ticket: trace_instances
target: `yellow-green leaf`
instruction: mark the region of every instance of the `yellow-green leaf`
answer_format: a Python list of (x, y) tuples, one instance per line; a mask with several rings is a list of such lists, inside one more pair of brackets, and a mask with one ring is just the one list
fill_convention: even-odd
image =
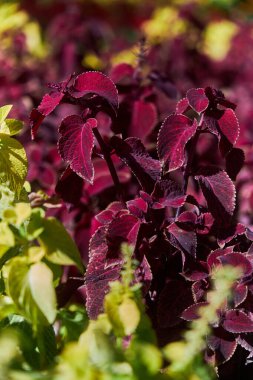
[(0, 108), (0, 125), (4, 122), (9, 113), (12, 108), (12, 105), (6, 105), (1, 107)]
[(15, 242), (15, 240), (14, 236), (12, 232), (8, 226), (8, 224), (4, 222), (0, 222), (0, 257), (10, 248), (14, 246)]
[(76, 264), (83, 273), (83, 266), (78, 249), (75, 243), (64, 227), (59, 221), (54, 218), (43, 219), (43, 232), (39, 235), (38, 239), (41, 245), (45, 248), (46, 254), (47, 259), (52, 262), (56, 264), (65, 265), (71, 265)]
[(119, 312), (119, 317), (123, 325), (125, 332), (126, 335), (131, 335), (136, 329), (140, 321), (140, 312), (136, 304), (133, 299), (126, 298), (123, 302), (119, 307), (118, 314)]
[(7, 119), (3, 121), (0, 126), (0, 132), (11, 136), (18, 134), (22, 129), (24, 124), (23, 123), (22, 121), (14, 119)]
[(26, 153), (22, 145), (15, 139), (7, 135), (0, 133), (0, 182), (9, 186), (11, 190), (18, 194), (20, 193), (23, 187), (27, 173), (27, 160)]

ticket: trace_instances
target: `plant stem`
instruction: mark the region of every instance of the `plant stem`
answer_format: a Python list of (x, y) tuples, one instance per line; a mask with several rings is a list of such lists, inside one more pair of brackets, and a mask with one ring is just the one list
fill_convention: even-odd
[(122, 190), (120, 182), (115, 168), (113, 162), (111, 158), (110, 150), (108, 146), (104, 141), (98, 129), (93, 127), (93, 131), (96, 138), (98, 142), (109, 170), (116, 189), (117, 195), (119, 200), (123, 202)]
[[(183, 193), (186, 194), (188, 185), (189, 178), (191, 174), (191, 169), (196, 148), (199, 137), (202, 131), (201, 129), (201, 125), (203, 121), (203, 114), (202, 114), (199, 121), (198, 126), (198, 128), (190, 144), (187, 154), (187, 161), (184, 172), (183, 179)], [(176, 217), (177, 218), (180, 214), (182, 210), (183, 206), (179, 206), (177, 210), (175, 218)]]

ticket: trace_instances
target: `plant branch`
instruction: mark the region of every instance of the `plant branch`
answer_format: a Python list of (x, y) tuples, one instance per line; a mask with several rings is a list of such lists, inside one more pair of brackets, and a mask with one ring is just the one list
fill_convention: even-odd
[(96, 138), (98, 142), (105, 160), (107, 164), (109, 170), (116, 189), (117, 194), (120, 201), (123, 201), (122, 189), (116, 170), (111, 157), (110, 150), (108, 146), (104, 141), (98, 129), (93, 127), (93, 131)]

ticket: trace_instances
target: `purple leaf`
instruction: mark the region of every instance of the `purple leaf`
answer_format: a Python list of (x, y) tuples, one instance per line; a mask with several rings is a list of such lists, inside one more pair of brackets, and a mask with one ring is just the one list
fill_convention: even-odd
[(207, 263), (209, 267), (210, 272), (215, 266), (219, 266), (221, 263), (218, 258), (221, 256), (226, 255), (224, 254), (229, 254), (233, 252), (233, 247), (228, 247), (224, 249), (217, 249), (213, 251), (208, 255), (207, 259)]
[(238, 139), (240, 130), (238, 120), (235, 114), (235, 112), (231, 109), (229, 108), (224, 111), (223, 115), (219, 118), (218, 123), (220, 129), (222, 133), (226, 138), (231, 145), (234, 145)]
[(161, 127), (159, 132), (157, 146), (158, 151), (158, 155), (163, 164), (166, 168), (168, 172), (175, 170), (179, 168), (184, 164), (185, 156), (185, 147), (188, 141), (193, 137), (195, 133), (197, 128), (197, 123), (195, 119), (193, 123), (188, 117), (181, 114), (173, 114), (166, 118)]
[(201, 301), (205, 295), (207, 290), (209, 286), (209, 285), (208, 281), (204, 280), (200, 280), (193, 283), (192, 288), (192, 295), (195, 303), (197, 303)]
[(121, 63), (113, 67), (112, 68), (110, 72), (110, 77), (113, 82), (117, 84), (123, 85), (127, 85), (131, 84), (133, 80), (134, 68), (130, 65), (125, 63)]
[(133, 106), (131, 123), (129, 127), (128, 134), (130, 136), (141, 138), (143, 141), (151, 133), (157, 122), (157, 112), (155, 107), (153, 103), (149, 102), (144, 102), (143, 100), (139, 100), (134, 102)]
[(157, 201), (154, 203), (153, 207), (156, 207), (156, 203), (160, 204), (159, 205), (159, 209), (162, 205), (162, 207), (172, 207), (176, 208), (181, 206), (185, 203), (186, 199), (187, 196), (183, 193), (183, 189), (175, 182), (171, 180), (161, 180), (157, 182), (156, 183), (154, 189), (152, 193), (152, 197)]
[(106, 100), (113, 108), (115, 111), (118, 107), (118, 93), (116, 87), (110, 78), (103, 74), (99, 72), (93, 71), (83, 73), (76, 77), (73, 87), (73, 91), (71, 94), (73, 97), (78, 98), (82, 97), (88, 94), (94, 94), (98, 95)]
[(196, 234), (194, 231), (183, 229), (182, 228), (178, 226), (177, 222), (170, 224), (167, 228), (168, 232), (172, 235), (172, 240), (170, 240), (171, 244), (175, 246), (177, 248), (181, 250), (185, 251), (189, 254), (194, 257), (196, 256), (196, 252), (197, 242)]
[(216, 220), (221, 223), (228, 221), (228, 217), (233, 215), (233, 212), (235, 208), (235, 197), (236, 193), (234, 184), (228, 176), (226, 172), (220, 169), (212, 167), (209, 167), (202, 170), (199, 175), (195, 176), (195, 177), (199, 182), (201, 189), (206, 200), (210, 211)]
[(121, 269), (123, 262), (121, 258), (114, 259), (109, 266), (106, 260), (108, 248), (106, 241), (106, 237), (107, 227), (103, 226), (97, 229), (97, 230), (90, 240), (89, 257), (89, 262), (86, 273), (86, 289), (87, 297), (86, 306), (89, 318), (94, 319), (103, 311), (103, 304), (104, 298), (109, 289), (109, 282), (119, 279)]
[(234, 267), (239, 267), (242, 271), (243, 272), (242, 275), (244, 276), (248, 276), (252, 274), (252, 266), (250, 262), (243, 254), (235, 252), (231, 253), (229, 253), (221, 256), (220, 255), (219, 260), (222, 264), (223, 265), (230, 265)]
[(220, 247), (222, 247), (229, 242), (239, 235), (241, 235), (245, 233), (246, 231), (246, 229), (244, 225), (240, 223), (237, 223), (239, 224), (229, 226), (223, 229), (220, 229), (218, 235), (217, 241)]
[(115, 150), (117, 154), (125, 164), (129, 166), (132, 171), (145, 191), (150, 192), (153, 190), (155, 182), (159, 180), (161, 176), (161, 166), (159, 161), (152, 158), (146, 150), (140, 139), (133, 137), (127, 138), (125, 141), (116, 136), (111, 139), (111, 143)]
[(208, 304), (208, 302), (204, 301), (206, 302), (201, 302), (194, 304), (190, 306), (182, 313), (181, 318), (187, 321), (191, 321), (199, 318), (199, 309), (204, 306), (207, 306)]
[(38, 129), (43, 120), (44, 120), (45, 116), (49, 115), (61, 102), (64, 96), (64, 93), (60, 92), (51, 92), (50, 94), (46, 94), (43, 98), (40, 104), (37, 109), (33, 109), (30, 115), (30, 122), (32, 139), (34, 139), (36, 135)]
[(246, 298), (248, 293), (248, 288), (246, 285), (242, 284), (236, 284), (236, 285), (233, 289), (233, 297), (234, 307), (238, 307)]
[(59, 129), (59, 133), (61, 134), (58, 144), (59, 153), (63, 159), (70, 164), (71, 169), (81, 177), (90, 183), (93, 183), (94, 175), (94, 168), (91, 159), (92, 152), (94, 145), (94, 138), (92, 130), (97, 124), (97, 120), (92, 118), (84, 122), (82, 118), (76, 115), (72, 115), (67, 117), (63, 120)]
[(187, 91), (187, 98), (190, 106), (198, 113), (200, 113), (206, 110), (209, 104), (209, 101), (205, 93), (203, 88), (198, 88), (196, 89), (194, 88)]
[(237, 342), (234, 336), (223, 329), (219, 327), (220, 328), (215, 328), (213, 331), (213, 335), (208, 337), (207, 340), (208, 345), (215, 353), (215, 364), (221, 364), (231, 359), (237, 347)]
[(253, 332), (253, 322), (247, 314), (241, 311), (234, 309), (232, 309), (227, 312), (224, 320), (222, 324), (225, 330), (232, 333), (246, 333)]
[[(78, 205), (82, 196), (83, 190), (83, 179), (79, 177), (76, 173), (72, 171), (72, 169), (68, 166), (60, 178), (56, 186), (55, 191), (67, 204), (74, 205)], [(68, 190), (71, 188), (71, 191)]]
[(179, 101), (178, 102), (176, 106), (176, 113), (178, 114), (182, 114), (188, 110), (189, 108), (190, 110), (189, 103), (189, 102), (187, 98), (185, 98), (187, 97), (183, 98)]
[(130, 200), (126, 202), (128, 210), (129, 210), (131, 214), (132, 214), (138, 218), (142, 219), (144, 215), (147, 211), (148, 209), (148, 205), (141, 197)]

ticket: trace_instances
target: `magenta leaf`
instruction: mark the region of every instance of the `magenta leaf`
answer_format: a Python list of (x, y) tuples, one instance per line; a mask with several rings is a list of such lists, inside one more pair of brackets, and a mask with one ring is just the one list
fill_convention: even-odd
[(192, 121), (187, 117), (181, 114), (173, 114), (166, 118), (161, 127), (159, 132), (157, 146), (158, 151), (158, 155), (161, 161), (166, 168), (168, 172), (175, 170), (179, 168), (184, 164), (185, 158), (185, 147), (188, 141), (193, 137), (195, 133), (197, 128), (197, 124), (196, 120)]
[(252, 274), (252, 270), (253, 270), (252, 266), (250, 262), (242, 253), (234, 252), (232, 253), (230, 253), (220, 256), (219, 259), (223, 266), (224, 265), (229, 265), (235, 267), (239, 267), (239, 269), (241, 269), (243, 273), (243, 276), (248, 276)]
[(196, 89), (194, 88), (187, 91), (187, 98), (190, 106), (198, 113), (200, 113), (206, 110), (209, 104), (209, 101), (207, 97), (203, 88), (198, 88)]
[(231, 145), (234, 145), (238, 139), (240, 130), (238, 120), (235, 114), (235, 112), (231, 109), (229, 108), (224, 111), (223, 115), (219, 118), (218, 123), (220, 129), (222, 133), (226, 138)]
[(229, 360), (230, 360), (234, 353), (237, 347), (237, 342), (234, 336), (223, 329), (219, 327), (220, 328), (215, 328), (213, 331), (213, 335), (208, 337), (207, 340), (208, 345), (211, 350), (215, 352), (215, 365), (219, 364), (224, 363)]
[(72, 170), (81, 177), (90, 183), (93, 183), (94, 175), (94, 168), (91, 159), (92, 152), (94, 145), (94, 138), (92, 130), (97, 124), (96, 119), (91, 118), (84, 122), (82, 118), (76, 115), (72, 115), (65, 118), (60, 125), (59, 132), (61, 136), (59, 140), (58, 145), (59, 152), (63, 160), (69, 163)]
[(141, 185), (145, 191), (150, 192), (153, 190), (156, 181), (160, 180), (161, 174), (161, 166), (159, 161), (152, 158), (146, 150), (140, 139), (133, 137), (127, 138), (125, 141), (116, 136), (111, 139), (111, 143), (115, 150), (117, 154), (121, 159), (131, 170), (138, 180)]
[(170, 241), (172, 245), (179, 249), (184, 251), (194, 257), (196, 256), (196, 252), (197, 242), (196, 233), (192, 230), (184, 229), (180, 227), (179, 226), (177, 222), (174, 222), (167, 227), (168, 232), (170, 233), (171, 237)]
[(225, 330), (232, 333), (246, 333), (253, 332), (253, 322), (251, 318), (245, 313), (239, 310), (233, 309), (227, 312), (224, 320), (222, 324)]
[(187, 196), (183, 193), (183, 189), (175, 182), (171, 180), (161, 180), (157, 182), (156, 183), (154, 189), (152, 193), (152, 196), (155, 200), (153, 207), (155, 208), (158, 207), (172, 207), (176, 208), (181, 206), (185, 203)]
[(145, 140), (146, 137), (151, 133), (157, 122), (157, 112), (155, 107), (153, 103), (149, 102), (145, 102), (142, 100), (134, 101), (132, 113), (132, 118), (130, 126), (129, 125), (128, 135), (132, 137), (137, 137)]
[(207, 306), (208, 304), (208, 302), (204, 301), (206, 302), (201, 302), (194, 304), (190, 306), (182, 313), (181, 318), (187, 321), (191, 321), (199, 318), (199, 309), (204, 306)]
[(61, 102), (64, 96), (64, 93), (60, 92), (51, 92), (50, 94), (46, 94), (43, 98), (40, 104), (37, 109), (33, 109), (30, 115), (30, 122), (32, 138), (33, 139), (35, 138), (37, 131), (40, 125), (46, 116), (50, 114)]
[(229, 216), (232, 216), (235, 208), (235, 197), (236, 193), (234, 184), (228, 176), (226, 172), (220, 169), (213, 167), (208, 167), (200, 171), (200, 175), (194, 176), (199, 182), (201, 189), (206, 200), (211, 213), (218, 222), (227, 222)]
[(134, 68), (130, 65), (125, 63), (121, 63), (113, 67), (112, 68), (110, 72), (110, 77), (113, 82), (120, 85), (127, 85), (131, 84), (133, 80)]
[(232, 253), (233, 251), (233, 247), (228, 247), (224, 249), (222, 249), (220, 248), (213, 251), (208, 255), (207, 260), (207, 264), (209, 267), (210, 272), (213, 268), (214, 267), (221, 265), (221, 260), (220, 262), (219, 257), (223, 256), (223, 255)]
[(105, 295), (109, 289), (109, 282), (119, 279), (121, 269), (123, 262), (121, 258), (114, 259), (110, 265), (107, 264), (107, 258), (108, 247), (106, 241), (107, 226), (101, 226), (97, 230), (90, 240), (89, 257), (89, 263), (87, 267), (85, 283), (86, 281), (86, 293), (87, 295), (86, 306), (89, 318), (94, 319), (103, 311), (103, 303)]
[(236, 285), (233, 289), (233, 297), (234, 307), (238, 307), (242, 302), (244, 302), (247, 296), (248, 292), (248, 288), (246, 285), (242, 284), (238, 283), (240, 284), (236, 284)]
[(105, 99), (113, 108), (115, 111), (118, 107), (118, 93), (116, 87), (110, 78), (103, 74), (99, 72), (95, 71), (92, 71), (83, 73), (76, 77), (75, 81), (73, 85), (73, 90), (71, 94), (74, 98), (80, 98), (88, 94), (95, 94)]
[(187, 97), (183, 98), (179, 101), (178, 102), (176, 106), (176, 113), (178, 114), (182, 114), (188, 110), (189, 108), (190, 110), (189, 103), (189, 102), (187, 98), (185, 98)]
[(208, 291), (209, 285), (208, 281), (204, 279), (204, 280), (197, 281), (193, 283), (192, 288), (192, 295), (195, 303), (197, 303), (201, 301), (204, 299), (207, 289)]

